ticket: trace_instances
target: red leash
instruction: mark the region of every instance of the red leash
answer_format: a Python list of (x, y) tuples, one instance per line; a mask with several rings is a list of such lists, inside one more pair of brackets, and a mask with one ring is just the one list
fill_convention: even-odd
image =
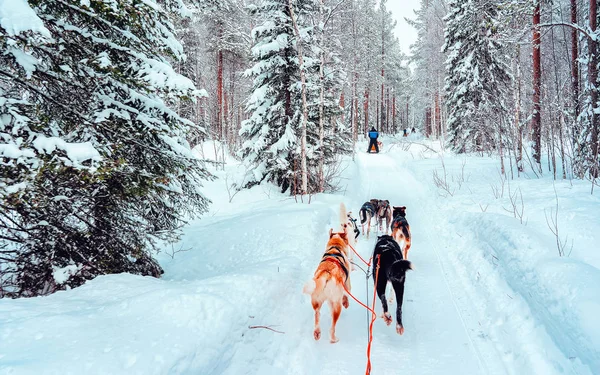
[(373, 329), (373, 324), (377, 317), (375, 311), (374, 313), (375, 306), (378, 275), (380, 267), (380, 254), (377, 257), (377, 264), (375, 274), (375, 279), (374, 294), (372, 306), (372, 309), (368, 309), (372, 312), (372, 319), (369, 328), (369, 340), (367, 348), (367, 362), (366, 375), (370, 375), (371, 369), (371, 357), (370, 359), (371, 351), (371, 345), (373, 337), (372, 331)]
[[(367, 362), (366, 375), (369, 375), (371, 370), (371, 361), (370, 357), (371, 353), (371, 346), (373, 338), (373, 325), (378, 315), (375, 313), (376, 293), (376, 288), (378, 280), (378, 275), (380, 267), (380, 254), (377, 257), (377, 265), (375, 271), (375, 280), (374, 295), (372, 304), (372, 308), (366, 305), (359, 300), (355, 297), (349, 292), (344, 284), (342, 284), (345, 291), (348, 295), (358, 303), (369, 311), (372, 315), (371, 321), (369, 327), (369, 337), (367, 349)], [(354, 252), (358, 255), (358, 253)]]
[(366, 262), (361, 256), (352, 246), (348, 244), (348, 245), (353, 251), (367, 267), (370, 267), (372, 263), (372, 256), (369, 261), (370, 262)]

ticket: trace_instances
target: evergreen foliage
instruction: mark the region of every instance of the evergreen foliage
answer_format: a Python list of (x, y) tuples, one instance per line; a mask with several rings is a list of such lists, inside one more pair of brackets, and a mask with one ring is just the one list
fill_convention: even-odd
[(152, 255), (159, 241), (174, 240), (181, 225), (207, 208), (208, 200), (200, 193), (201, 180), (211, 177), (191, 152), (185, 136), (196, 126), (170, 109), (185, 100), (195, 100), (201, 93), (192, 82), (174, 71), (171, 62), (182, 57), (182, 47), (175, 36), (172, 18), (187, 11), (180, 1), (93, 0), (17, 1), (13, 6), (20, 6), (19, 19), (1, 18), (0, 30), (0, 180), (0, 296), (32, 296), (77, 286), (98, 275), (125, 272), (158, 277), (163, 271)]
[(450, 0), (449, 5), (449, 12), (446, 18), (445, 43), (441, 50), (448, 53), (446, 64), (446, 84), (447, 104), (449, 112), (447, 123), (450, 135), (450, 143), (456, 152), (466, 152), (496, 149), (496, 135), (501, 132), (502, 123), (508, 113), (504, 102), (510, 81), (508, 70), (502, 45), (498, 39), (498, 6), (494, 1), (472, 0)]

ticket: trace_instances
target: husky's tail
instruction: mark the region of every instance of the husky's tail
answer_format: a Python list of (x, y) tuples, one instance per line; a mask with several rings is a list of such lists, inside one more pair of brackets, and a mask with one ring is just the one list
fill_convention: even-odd
[(312, 294), (316, 291), (320, 291), (324, 289), (327, 285), (327, 276), (325, 273), (321, 273), (320, 275), (313, 278), (306, 282), (306, 283), (303, 288), (303, 293), (311, 295)]
[(391, 266), (389, 274), (390, 274), (390, 278), (396, 280), (403, 280), (406, 273), (406, 271), (414, 269), (412, 264), (410, 261), (406, 260), (400, 260), (396, 262)]
[(365, 209), (361, 208), (359, 212), (360, 220), (361, 220), (361, 224), (365, 224), (367, 222), (367, 218), (366, 211)]

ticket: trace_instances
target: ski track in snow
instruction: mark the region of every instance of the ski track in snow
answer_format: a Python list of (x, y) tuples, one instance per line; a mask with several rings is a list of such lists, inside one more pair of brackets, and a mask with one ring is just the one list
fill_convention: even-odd
[[(372, 374), (599, 374), (600, 355), (578, 324), (578, 315), (560, 305), (545, 283), (553, 277), (541, 278), (511, 257), (509, 250), (523, 246), (533, 249), (543, 240), (530, 236), (520, 225), (486, 216), (440, 209), (433, 198), (438, 192), (417, 168), (428, 163), (412, 163), (411, 155), (387, 142), (388, 148), (379, 154), (358, 153), (346, 172), (348, 179), (344, 195), (317, 195), (309, 206), (259, 186), (241, 194), (229, 205), (223, 188), (211, 190), (215, 204), (212, 214), (190, 224), (177, 248), (191, 251), (178, 254), (172, 259), (163, 255), (159, 258), (166, 271), (163, 280), (127, 275), (102, 276), (79, 288), (43, 298), (0, 301), (0, 374), (300, 374), (364, 374), (370, 314), (350, 298), (350, 307), (343, 310), (337, 326), (338, 344), (329, 344), (328, 335), (331, 319), (328, 305), (321, 309), (322, 340), (316, 342), (312, 336), (314, 316), (309, 297), (301, 293), (303, 284), (311, 278), (325, 248), (330, 228), (337, 228), (340, 200), (357, 218), (360, 205), (371, 198), (388, 199), (392, 205), (405, 205), (413, 239), (409, 257), (415, 269), (407, 274), (403, 310), (404, 336), (396, 335), (395, 322), (389, 327), (379, 318), (374, 322), (371, 358)], [(373, 297), (373, 281), (358, 268), (351, 273), (353, 296), (371, 305)], [(369, 260), (378, 233), (374, 224), (368, 240), (361, 234), (356, 251)], [(599, 283), (592, 273), (574, 261), (569, 272), (582, 274), (583, 283)], [(549, 262), (540, 265), (538, 272), (552, 273), (566, 265)], [(395, 300), (388, 306), (395, 320)], [(249, 326), (269, 326), (281, 333)], [(375, 308), (379, 317), (383, 311), (378, 300)], [(262, 191), (269, 199), (259, 199)], [(388, 286), (387, 298), (394, 294)], [(570, 290), (561, 291), (568, 298)]]

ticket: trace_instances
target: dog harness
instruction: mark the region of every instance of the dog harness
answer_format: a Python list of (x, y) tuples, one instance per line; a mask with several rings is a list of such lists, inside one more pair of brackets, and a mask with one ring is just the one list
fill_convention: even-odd
[(400, 228), (403, 225), (407, 225), (408, 223), (404, 216), (397, 215), (393, 220), (391, 225), (392, 229), (396, 228)]
[[(337, 246), (333, 246), (329, 248), (328, 248), (326, 252), (324, 254), (321, 262), (319, 263), (322, 263), (326, 261), (332, 261), (336, 263), (340, 266), (343, 271), (345, 275), (345, 282), (348, 278), (349, 274), (348, 270), (344, 264), (345, 258), (341, 253), (341, 249)], [(333, 249), (335, 249), (339, 251), (339, 253), (328, 253)]]
[(372, 203), (368, 202), (365, 202), (361, 208), (362, 209), (366, 210), (366, 211), (370, 212), (371, 216), (373, 216), (375, 212), (375, 208)]

